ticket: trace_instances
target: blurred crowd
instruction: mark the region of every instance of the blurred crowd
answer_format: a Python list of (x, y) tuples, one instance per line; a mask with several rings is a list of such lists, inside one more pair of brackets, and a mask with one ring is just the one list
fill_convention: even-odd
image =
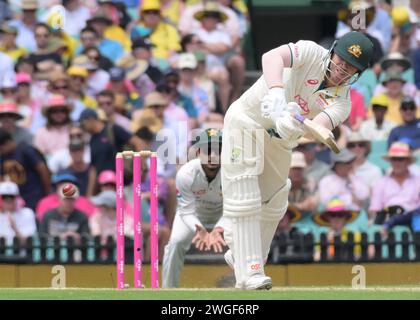
[[(186, 162), (191, 130), (223, 127), (223, 116), (230, 104), (241, 95), (245, 77), (244, 39), (250, 28), (246, 0), (0, 0), (0, 166), (2, 181), (0, 185), (0, 237), (24, 239), (35, 234), (80, 238), (84, 234), (99, 235), (104, 240), (115, 233), (115, 154), (123, 150), (156, 150), (167, 142), (156, 139), (163, 130), (171, 130), (175, 138), (168, 143), (174, 151), (176, 163), (158, 161), (160, 248), (168, 241), (175, 213), (177, 194), (175, 178), (180, 163)], [(352, 109), (347, 122), (340, 125), (334, 133), (343, 151), (337, 156), (314, 141), (302, 139), (293, 154), (290, 175), (292, 182), (288, 213), (279, 225), (277, 235), (312, 232), (316, 235), (326, 231), (331, 238), (338, 235), (346, 240), (348, 230), (357, 233), (378, 229), (386, 237), (390, 229), (401, 225), (420, 232), (420, 169), (416, 163), (420, 144), (419, 104), (420, 72), (420, 0), (412, 0), (403, 5), (393, 5), (388, 1), (352, 1), (339, 12), (335, 39), (354, 29), (366, 33), (373, 43), (375, 52), (370, 68), (351, 84)], [(144, 159), (142, 171), (142, 209), (145, 235), (149, 234), (148, 213), (150, 195), (148, 162)], [(129, 181), (133, 171), (126, 165), (126, 234), (132, 234), (132, 192)], [(62, 194), (62, 185), (74, 183), (79, 191), (69, 198)], [(354, 22), (360, 12), (364, 13), (365, 25)], [(322, 41), (328, 49), (334, 39)]]

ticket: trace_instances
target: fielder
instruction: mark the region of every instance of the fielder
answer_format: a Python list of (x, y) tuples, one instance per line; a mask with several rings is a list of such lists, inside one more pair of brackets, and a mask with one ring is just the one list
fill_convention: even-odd
[[(163, 263), (163, 288), (179, 287), (180, 272), (184, 264), (185, 255), (192, 243), (200, 250), (213, 250), (220, 253), (226, 245), (223, 239), (224, 226), (222, 217), (223, 209), (220, 168), (220, 156), (222, 140), (221, 131), (214, 129), (205, 129), (198, 137), (194, 146), (197, 150), (198, 158), (187, 162), (178, 172), (176, 178), (176, 184), (178, 191), (178, 200), (177, 209), (169, 242), (165, 248)], [(212, 232), (207, 232), (205, 225), (213, 226)], [(211, 246), (207, 244), (211, 241)]]
[(351, 79), (357, 78), (369, 65), (373, 50), (373, 44), (366, 36), (358, 32), (350, 32), (334, 43), (329, 51), (311, 41), (300, 41), (283, 45), (265, 53), (262, 57), (263, 76), (236, 101), (229, 107), (224, 120), (223, 145), (221, 157), (222, 163), (223, 214), (229, 227), (224, 231), (224, 238), (230, 249), (225, 254), (225, 261), (234, 268), (237, 288), (246, 289), (271, 289), (273, 280), (264, 274), (264, 266), (276, 228), (288, 207), (288, 195), (291, 185), (288, 175), (292, 148), (297, 145), (297, 140), (305, 134), (302, 125), (292, 117), (291, 112), (296, 112), (331, 130), (347, 119), (351, 108), (349, 93)]

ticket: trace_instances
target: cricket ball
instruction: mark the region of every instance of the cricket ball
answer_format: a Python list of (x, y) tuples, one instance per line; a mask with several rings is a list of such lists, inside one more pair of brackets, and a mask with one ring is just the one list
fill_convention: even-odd
[(68, 183), (70, 184), (65, 184), (62, 189), (62, 192), (65, 197), (70, 197), (74, 196), (77, 190), (76, 186), (73, 184)]

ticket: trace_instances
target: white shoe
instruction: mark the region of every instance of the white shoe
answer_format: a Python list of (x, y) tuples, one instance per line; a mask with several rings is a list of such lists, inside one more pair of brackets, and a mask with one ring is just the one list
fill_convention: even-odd
[(261, 275), (254, 275), (247, 280), (245, 284), (245, 289), (248, 290), (270, 290), (272, 287), (272, 279), (269, 277)]
[(234, 259), (231, 251), (230, 249), (224, 254), (224, 258), (229, 267), (233, 270), (234, 270)]

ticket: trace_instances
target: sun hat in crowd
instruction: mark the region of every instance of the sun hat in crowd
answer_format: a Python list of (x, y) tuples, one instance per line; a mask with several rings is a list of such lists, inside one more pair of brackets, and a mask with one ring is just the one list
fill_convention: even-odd
[(4, 75), (0, 84), (0, 88), (3, 89), (10, 89), (18, 87), (17, 86), (15, 73), (9, 73)]
[(98, 113), (93, 109), (91, 108), (85, 108), (81, 113), (78, 122), (81, 123), (85, 120), (92, 119), (99, 119)]
[(121, 58), (117, 61), (116, 65), (121, 68), (125, 70), (127, 79), (130, 80), (134, 80), (136, 79), (146, 71), (148, 67), (148, 65), (147, 61), (143, 60), (137, 59), (131, 55), (127, 55), (127, 56)]
[(194, 14), (194, 18), (200, 21), (207, 15), (209, 14), (213, 14), (219, 18), (220, 22), (225, 22), (228, 18), (228, 17), (225, 13), (221, 11), (219, 6), (217, 2), (211, 1), (207, 1), (204, 5), (203, 9), (198, 11)]
[(155, 112), (149, 108), (147, 108), (142, 111), (140, 115), (136, 121), (133, 121), (132, 126), (133, 132), (135, 132), (139, 129), (142, 128), (146, 128), (153, 134), (157, 134), (163, 127), (163, 123), (161, 119), (159, 119)]
[(103, 170), (99, 175), (98, 179), (98, 183), (102, 185), (104, 184), (111, 183), (115, 184), (116, 182), (116, 175), (114, 171), (110, 170)]
[(38, 0), (22, 0), (20, 8), (23, 10), (34, 10), (38, 9)]
[(144, 107), (145, 109), (152, 106), (157, 105), (166, 106), (168, 103), (168, 101), (161, 93), (154, 91), (147, 94), (144, 100)]
[(32, 82), (32, 78), (30, 74), (21, 72), (16, 74), (16, 82), (18, 85), (21, 84), (27, 84)]
[(68, 102), (64, 96), (60, 95), (51, 95), (47, 100), (46, 104), (42, 107), (42, 113), (45, 117), (49, 111), (55, 108), (62, 108), (62, 107), (66, 108), (69, 113), (73, 110), (72, 105), (68, 103)]
[(67, 73), (70, 77), (76, 77), (87, 78), (89, 74), (87, 69), (80, 66), (74, 65), (73, 65), (68, 68)]
[(328, 201), (325, 211), (316, 213), (312, 217), (314, 222), (321, 226), (330, 226), (330, 221), (331, 217), (338, 216), (344, 217), (347, 223), (354, 221), (358, 216), (359, 212), (357, 211), (348, 209), (344, 203), (340, 198), (336, 197)]
[(302, 152), (294, 151), (291, 156), (291, 161), (290, 168), (306, 168), (307, 166), (307, 165), (304, 154)]
[(91, 200), (94, 205), (99, 206), (103, 206), (111, 208), (116, 208), (116, 192), (111, 190), (105, 190), (107, 191), (103, 191), (96, 196), (92, 197)]
[(405, 96), (401, 99), (400, 106), (401, 109), (408, 106), (413, 107), (415, 108), (413, 109), (417, 109), (417, 106), (415, 100), (410, 96)]
[(356, 156), (356, 154), (355, 154), (348, 149), (347, 148), (343, 148), (339, 154), (332, 153), (331, 156), (331, 167), (334, 167), (336, 163), (349, 163), (355, 160)]
[(150, 49), (155, 46), (149, 39), (145, 38), (137, 37), (139, 38), (134, 39), (131, 46), (132, 50), (134, 50), (140, 48)]
[(77, 56), (73, 59), (72, 64), (74, 66), (78, 66), (84, 68), (89, 71), (94, 71), (98, 69), (99, 67), (97, 61), (93, 61), (89, 59), (87, 55), (80, 55), (78, 56)]
[(197, 65), (197, 60), (193, 53), (183, 53), (181, 54), (180, 54), (178, 62), (178, 68), (182, 70), (183, 69), (196, 69)]
[(409, 144), (408, 144), (404, 142), (398, 141), (393, 143), (392, 143), (388, 150), (387, 154), (383, 156), (383, 159), (388, 161), (392, 158), (404, 158), (411, 159), (412, 162), (416, 161), (416, 159), (412, 154)]
[(105, 11), (100, 9), (95, 12), (95, 13), (91, 18), (86, 21), (86, 23), (89, 27), (92, 23), (97, 22), (103, 22), (103, 23), (108, 25), (108, 26), (112, 24), (112, 21), (110, 17), (104, 12)]
[(52, 177), (52, 184), (56, 186), (59, 184), (64, 183), (72, 183), (76, 185), (80, 184), (76, 176), (70, 173), (58, 173)]
[(15, 26), (11, 25), (9, 21), (7, 21), (2, 24), (1, 23), (0, 29), (0, 33), (11, 34), (16, 35), (18, 34), (18, 30)]
[(18, 196), (19, 194), (19, 189), (16, 183), (9, 181), (5, 181), (0, 183), (0, 195)]
[(10, 115), (16, 118), (16, 120), (20, 120), (24, 118), (18, 111), (18, 109), (17, 104), (13, 101), (7, 100), (0, 102), (0, 116), (3, 115)]
[(140, 9), (140, 14), (141, 16), (144, 11), (160, 11), (161, 9), (161, 5), (159, 0), (143, 0)]
[(366, 142), (366, 143), (370, 142), (370, 140), (366, 138), (358, 131), (352, 131), (348, 138), (347, 143), (362, 142)]
[(399, 52), (393, 52), (384, 57), (381, 62), (381, 69), (385, 71), (386, 71), (391, 67), (395, 65), (401, 66), (403, 72), (404, 71), (405, 71), (411, 67), (411, 63), (404, 55)]
[(390, 107), (389, 106), (389, 100), (387, 95), (383, 93), (381, 93), (372, 97), (371, 102), (371, 107), (373, 107), (375, 105), (380, 106), (386, 108)]
[(109, 70), (110, 80), (111, 81), (121, 81), (125, 79), (126, 74), (124, 69), (119, 67), (113, 67)]

